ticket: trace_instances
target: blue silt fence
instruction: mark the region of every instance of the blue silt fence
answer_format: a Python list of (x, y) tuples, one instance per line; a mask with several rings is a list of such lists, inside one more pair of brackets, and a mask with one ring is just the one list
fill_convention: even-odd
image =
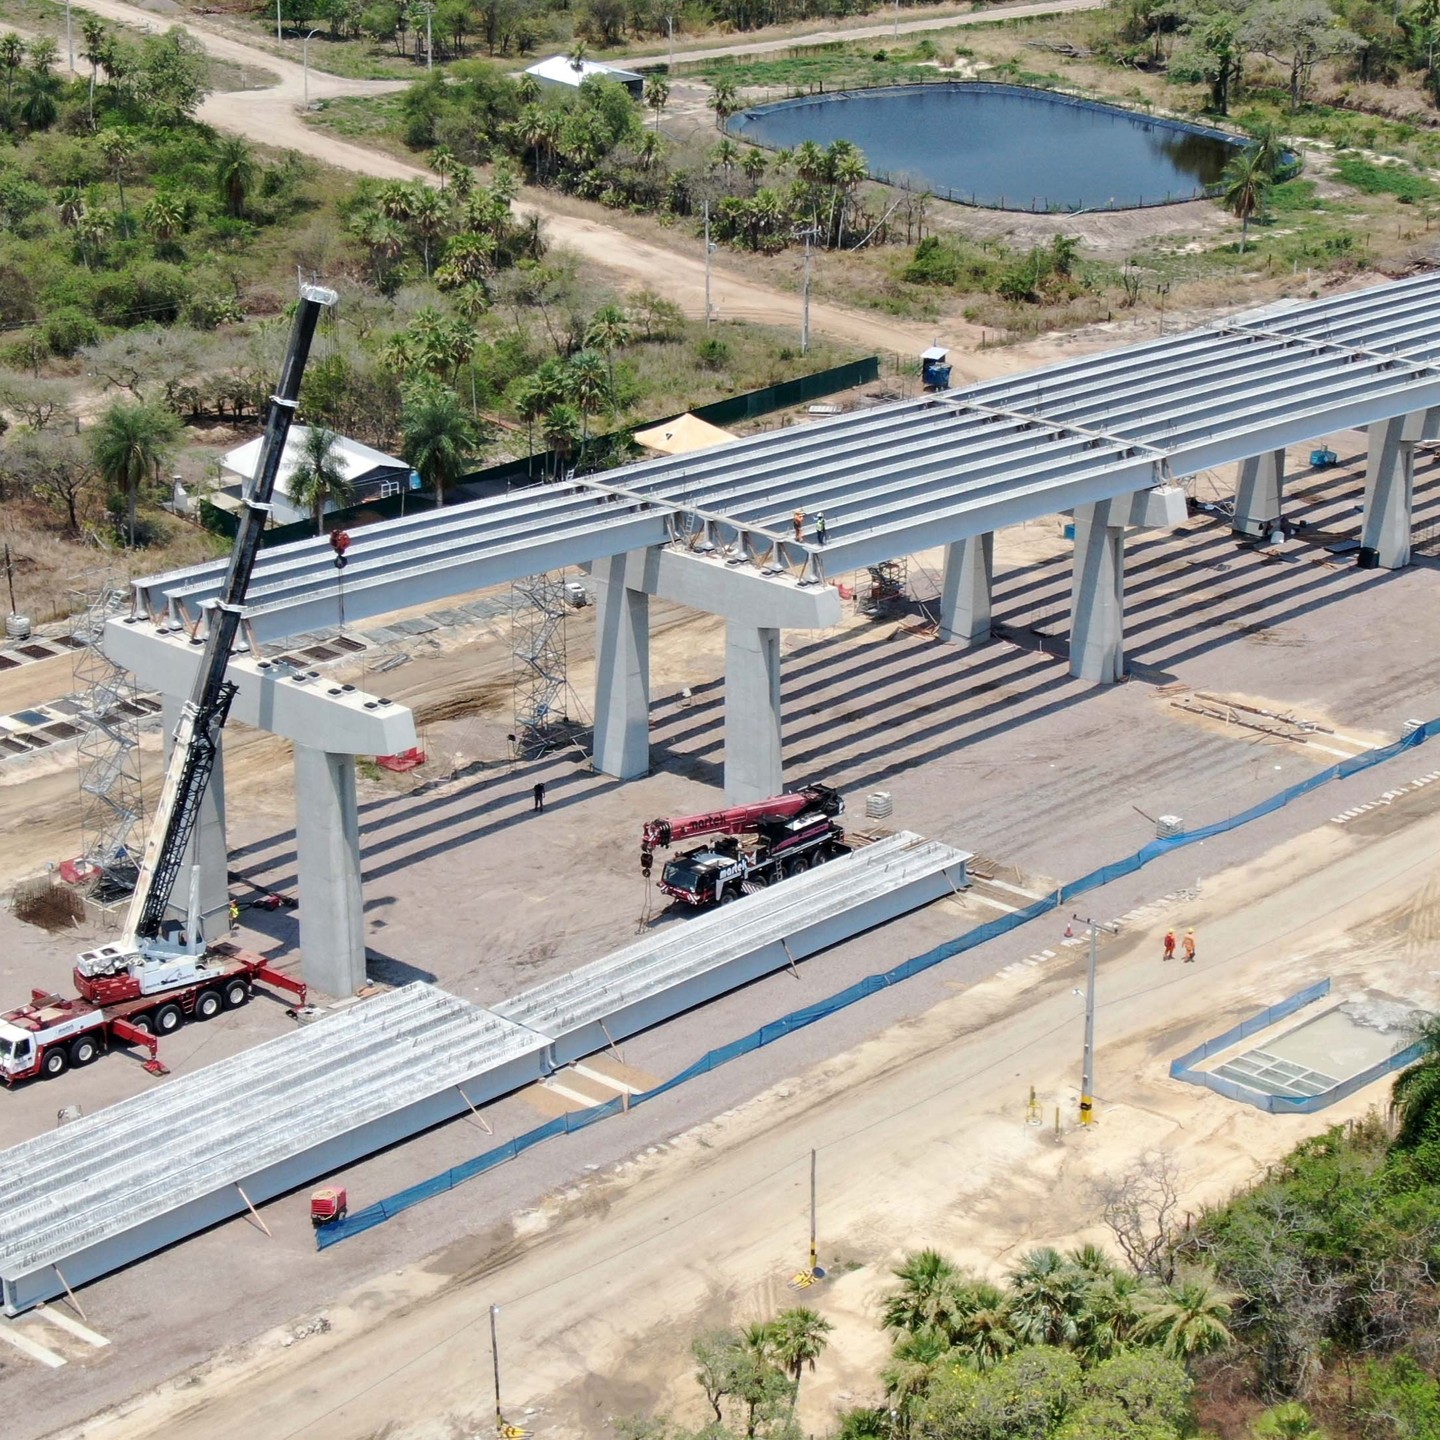
[[(1099, 867), (1015, 912), (978, 926), (888, 970), (866, 976), (829, 997), (790, 1012), (736, 1040), (710, 1050), (680, 1072), (629, 1099), (628, 1108), (642, 1105), (697, 1077), (814, 1024), (882, 990), (901, 983), (952, 958), (1012, 932), (1081, 895), (1130, 874), (1176, 850), (1247, 825), (1336, 780), (1348, 778), (1423, 745), (1440, 730), (1440, 720), (1430, 720), (1395, 742), (1330, 766), (1231, 817), (1164, 840), (1153, 840), (1132, 854)], [(623, 1096), (565, 1115), (525, 1132), (447, 1170), (389, 1196), (317, 1231), (317, 1246), (323, 1249), (376, 1227), (413, 1206), (453, 1188), (551, 1138), (577, 1131), (626, 1109)], [(1331, 1102), (1415, 1058), (1408, 1049), (1330, 1092)], [(1301, 1113), (1318, 1107), (1298, 1100), (1274, 1107), (1275, 1113)]]

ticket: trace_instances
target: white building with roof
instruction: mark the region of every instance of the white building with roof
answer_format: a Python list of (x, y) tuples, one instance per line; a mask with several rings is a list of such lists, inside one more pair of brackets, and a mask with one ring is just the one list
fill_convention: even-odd
[[(345, 476), (349, 495), (341, 502), (326, 502), (325, 513), (399, 494), (403, 490), (420, 488), (412, 477), (411, 467), (404, 461), (348, 437), (337, 435), (334, 450)], [(271, 524), (279, 526), (311, 518), (311, 511), (294, 503), (290, 496), (289, 479), (303, 459), (303, 448), (310, 428), (299, 424), (291, 426), (276, 479)], [(217, 508), (237, 512), (243, 486), (254, 479), (264, 438), (260, 436), (226, 453), (220, 460), (223, 487), (209, 498)]]
[(635, 100), (641, 100), (643, 92), (643, 75), (601, 62), (556, 55), (540, 61), (526, 69), (524, 73), (533, 77), (542, 84), (577, 89), (584, 80), (593, 76), (612, 80), (624, 86)]

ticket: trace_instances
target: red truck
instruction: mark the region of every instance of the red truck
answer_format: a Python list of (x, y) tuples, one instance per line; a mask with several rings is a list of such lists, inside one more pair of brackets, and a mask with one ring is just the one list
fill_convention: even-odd
[[(257, 982), (288, 992), (303, 1006), (307, 985), (269, 966), (262, 957), (223, 941), (199, 957), (179, 957), (174, 977), (146, 976), (161, 985), (144, 994), (139, 977), (128, 967), (106, 964), (106, 947), (83, 956), (73, 975), (79, 995), (71, 998), (34, 989), (30, 1003), (0, 1015), (0, 1078), (7, 1087), (36, 1076), (57, 1077), (72, 1066), (85, 1066), (113, 1044), (142, 1046), (150, 1052), (144, 1068), (154, 1074), (168, 1073), (158, 1057), (157, 1036), (172, 1033), (187, 1019), (206, 1020), (247, 1003)], [(164, 986), (166, 977), (177, 982)]]

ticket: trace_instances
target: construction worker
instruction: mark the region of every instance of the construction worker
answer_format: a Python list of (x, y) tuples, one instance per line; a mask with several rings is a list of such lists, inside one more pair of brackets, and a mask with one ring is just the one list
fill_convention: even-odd
[(1177, 940), (1173, 927), (1169, 927), (1165, 934), (1163, 944), (1163, 961), (1169, 961), (1174, 958)]
[(229, 903), (228, 909), (230, 926), (233, 932), (238, 927), (240, 912), (238, 904), (232, 899)]
[(816, 518), (816, 531), (817, 543), (823, 547), (826, 542), (827, 527), (824, 512), (819, 512)]
[(546, 785), (542, 780), (533, 785), (533, 812), (543, 814), (546, 791)]
[(1193, 963), (1196, 957), (1196, 942), (1193, 928), (1187, 930), (1183, 942), (1184, 963)]
[(797, 542), (801, 541), (803, 537), (803, 530), (805, 515), (803, 509), (797, 507), (792, 516), (792, 521), (794, 532), (794, 537)]

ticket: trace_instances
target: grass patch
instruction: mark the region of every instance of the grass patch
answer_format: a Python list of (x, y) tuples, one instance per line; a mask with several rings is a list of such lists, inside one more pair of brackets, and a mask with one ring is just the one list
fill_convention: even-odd
[(310, 122), (344, 137), (372, 140), (378, 137), (398, 134), (402, 120), (402, 93), (360, 97), (343, 97), (321, 102), (318, 109), (311, 113)]
[(776, 57), (758, 57), (752, 60), (719, 59), (705, 62), (688, 71), (710, 82), (723, 79), (741, 87), (787, 88), (806, 92), (823, 87), (838, 89), (934, 80), (937, 70), (922, 64), (913, 52), (892, 52), (883, 48), (865, 50), (834, 42)]
[(1377, 164), (1354, 155), (1342, 155), (1336, 158), (1334, 170), (1337, 179), (1366, 195), (1390, 195), (1406, 205), (1433, 199), (1440, 195), (1440, 185), (1403, 166)]

